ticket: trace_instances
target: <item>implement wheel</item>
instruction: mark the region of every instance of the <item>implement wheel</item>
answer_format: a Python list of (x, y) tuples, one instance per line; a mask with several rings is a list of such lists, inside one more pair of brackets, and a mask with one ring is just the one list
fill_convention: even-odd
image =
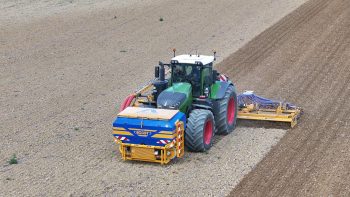
[(190, 151), (199, 152), (204, 152), (210, 149), (211, 145), (212, 147), (213, 138), (215, 130), (215, 124), (214, 117), (211, 111), (207, 110), (199, 109), (195, 109), (190, 113), (187, 124), (187, 127), (185, 131), (185, 144)]
[(237, 101), (237, 96), (232, 86), (229, 86), (226, 91), (224, 98), (218, 101), (216, 106), (215, 107), (214, 112), (216, 125), (218, 130), (217, 131), (218, 134), (223, 134), (225, 135), (230, 133), (235, 129), (237, 117), (238, 110)]

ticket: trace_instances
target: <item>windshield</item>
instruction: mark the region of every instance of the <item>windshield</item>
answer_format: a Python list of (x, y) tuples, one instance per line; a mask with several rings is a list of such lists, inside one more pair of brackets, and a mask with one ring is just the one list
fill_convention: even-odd
[(197, 65), (187, 64), (178, 64), (172, 66), (172, 81), (173, 83), (182, 82), (187, 82), (192, 84), (201, 82), (200, 81), (200, 71), (201, 67)]

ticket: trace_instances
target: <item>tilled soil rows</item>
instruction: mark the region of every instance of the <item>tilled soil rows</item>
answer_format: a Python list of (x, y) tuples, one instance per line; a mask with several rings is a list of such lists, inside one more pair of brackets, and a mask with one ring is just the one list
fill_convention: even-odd
[[(222, 63), (219, 69), (229, 74), (241, 89), (255, 90), (267, 97), (284, 99), (298, 105), (304, 109), (304, 113), (297, 127), (289, 131), (264, 159), (249, 173), (231, 193), (232, 196), (304, 196), (308, 195), (321, 196), (350, 196), (350, 98), (350, 1), (344, 0), (311, 0), (273, 26), (262, 33)], [(257, 123), (249, 126), (260, 127)]]

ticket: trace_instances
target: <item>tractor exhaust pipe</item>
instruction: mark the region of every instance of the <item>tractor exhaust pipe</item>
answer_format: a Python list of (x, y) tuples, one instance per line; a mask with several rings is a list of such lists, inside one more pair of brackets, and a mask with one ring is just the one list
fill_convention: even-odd
[(163, 63), (161, 62), (159, 62), (159, 81), (165, 81), (165, 68)]
[(159, 66), (155, 66), (155, 78), (159, 78)]
[(156, 101), (160, 93), (167, 88), (168, 84), (168, 82), (169, 81), (165, 80), (165, 67), (163, 63), (161, 62), (159, 62), (159, 66), (156, 66), (155, 69), (155, 78), (156, 78), (153, 82), (153, 86), (156, 88), (153, 91), (154, 100)]

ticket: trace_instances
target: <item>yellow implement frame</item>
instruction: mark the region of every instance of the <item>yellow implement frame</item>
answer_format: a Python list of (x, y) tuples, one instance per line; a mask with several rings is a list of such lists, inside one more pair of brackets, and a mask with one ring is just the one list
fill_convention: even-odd
[(297, 120), (300, 115), (301, 111), (300, 109), (288, 110), (284, 108), (281, 103), (277, 108), (278, 109), (259, 109), (258, 107), (252, 104), (247, 106), (246, 106), (238, 110), (238, 119), (255, 120), (275, 121), (278, 122), (289, 122), (292, 128), (297, 124)]
[(163, 146), (154, 146), (134, 144), (123, 143), (119, 140), (115, 138), (116, 143), (120, 145), (119, 147), (123, 160), (132, 160), (152, 162), (163, 164), (169, 163), (172, 159), (176, 157), (181, 158), (184, 154), (184, 123), (180, 121), (176, 121), (175, 139), (171, 142)]

